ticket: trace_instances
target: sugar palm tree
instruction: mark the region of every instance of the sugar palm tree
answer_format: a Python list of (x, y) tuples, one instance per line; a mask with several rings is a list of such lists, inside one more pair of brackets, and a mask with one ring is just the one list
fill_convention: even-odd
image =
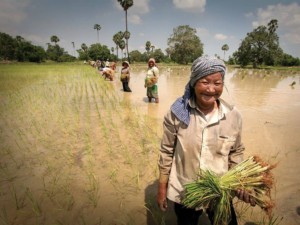
[(145, 48), (148, 54), (149, 54), (151, 47), (151, 42), (149, 41), (147, 41), (145, 45)]
[(122, 39), (119, 44), (119, 48), (121, 49), (122, 55), (122, 62), (123, 60), (123, 50), (124, 50), (126, 45), (124, 40)]
[(153, 52), (155, 48), (155, 46), (153, 45), (151, 45), (151, 51)]
[(94, 27), (95, 30), (96, 28), (97, 32), (97, 40), (99, 44), (99, 30), (101, 30), (101, 26), (99, 24), (95, 24)]
[(224, 52), (224, 56), (223, 60), (225, 60), (225, 52), (229, 50), (229, 46), (226, 44), (225, 43), (222, 47), (222, 49)]
[(88, 48), (86, 44), (84, 42), (83, 44), (82, 42), (81, 47), (84, 52), (86, 52)]
[[(133, 7), (133, 0), (118, 0), (118, 1), (121, 5), (125, 12), (125, 21), (126, 27), (125, 31), (127, 34), (128, 30), (127, 15), (127, 11), (132, 5)], [(125, 36), (126, 42), (126, 48), (128, 60), (130, 62), (128, 51), (128, 40), (130, 35), (130, 33), (128, 37), (127, 35), (127, 39)]]
[(53, 35), (53, 37), (52, 35), (50, 39), (52, 43), (53, 42), (54, 42), (56, 46), (57, 42), (59, 42), (60, 41), (58, 37), (55, 35)]
[(114, 53), (114, 47), (111, 47), (111, 51), (113, 55)]
[(73, 42), (71, 42), (73, 47), (73, 55), (75, 58), (75, 43)]
[(124, 36), (124, 33), (121, 31), (117, 32), (113, 37), (113, 40), (116, 45), (117, 55), (117, 59), (118, 57), (118, 51), (120, 44), (120, 43)]

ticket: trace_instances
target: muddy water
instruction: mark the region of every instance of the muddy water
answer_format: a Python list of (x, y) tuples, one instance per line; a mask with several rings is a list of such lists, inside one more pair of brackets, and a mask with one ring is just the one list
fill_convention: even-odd
[[(278, 162), (278, 166), (274, 171), (276, 182), (276, 186), (274, 196), (276, 203), (276, 215), (283, 218), (283, 224), (300, 224), (300, 167), (299, 165), (300, 155), (300, 72), (271, 71), (231, 69), (228, 72), (225, 79), (226, 88), (223, 93), (223, 98), (235, 105), (240, 111), (244, 119), (243, 134), (243, 141), (246, 147), (246, 156), (253, 155), (259, 155), (264, 159), (273, 162)], [(189, 78), (189, 67), (164, 68), (160, 66), (159, 91), (160, 103), (148, 103), (144, 86), (145, 68), (132, 67), (132, 77), (129, 85), (133, 92), (131, 93), (123, 93), (122, 88), (118, 79), (114, 82), (120, 92), (120, 96), (124, 98), (129, 99), (139, 112), (153, 118), (157, 119), (157, 129), (161, 129), (161, 125), (164, 115), (176, 98), (183, 94), (184, 87)], [(289, 85), (294, 81), (297, 83), (293, 86)], [(119, 73), (115, 74), (118, 78)]]

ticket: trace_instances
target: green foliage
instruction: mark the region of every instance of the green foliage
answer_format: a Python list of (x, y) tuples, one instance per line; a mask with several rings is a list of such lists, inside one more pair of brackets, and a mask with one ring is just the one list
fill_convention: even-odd
[(145, 49), (147, 52), (148, 53), (149, 53), (151, 46), (151, 42), (149, 41), (147, 41), (145, 45)]
[(122, 40), (124, 37), (124, 32), (121, 31), (117, 32), (115, 35), (114, 33), (113, 40), (116, 45), (117, 54), (117, 58), (119, 58), (118, 55), (118, 50), (120, 47), (120, 43), (121, 45)]
[(58, 62), (59, 62), (60, 57), (62, 57), (64, 53), (64, 49), (62, 48), (57, 44), (54, 45), (48, 44), (48, 47), (46, 51), (47, 55), (47, 58), (53, 61)]
[(58, 41), (59, 43), (60, 39), (55, 35), (53, 35), (53, 37), (52, 35), (50, 39), (52, 43), (53, 41), (56, 45)]
[(89, 47), (88, 52), (88, 54), (89, 58), (93, 60), (102, 59), (102, 60), (106, 59), (110, 59), (110, 52), (109, 48), (105, 45), (97, 44), (93, 44)]
[(142, 53), (137, 50), (133, 50), (135, 51), (131, 51), (130, 54), (130, 58), (132, 62), (142, 62), (143, 57)]
[(224, 50), (224, 61), (225, 59), (225, 52), (229, 50), (229, 46), (226, 44), (224, 44), (221, 49), (222, 49), (223, 52)]
[(106, 45), (102, 45), (98, 43), (94, 44), (92, 44), (89, 48), (84, 42), (81, 46), (81, 49), (77, 50), (79, 57), (80, 60), (105, 60), (107, 59), (112, 60), (116, 60), (116, 58), (112, 53), (111, 55), (110, 50)]
[(22, 37), (17, 35), (15, 39), (9, 35), (4, 33), (0, 33), (0, 59), (5, 60), (16, 60), (22, 62), (28, 61), (31, 62), (41, 62), (45, 60), (46, 59), (46, 55), (45, 51), (42, 47), (33, 45), (28, 41), (27, 41)]
[(61, 62), (74, 62), (76, 59), (77, 58), (73, 56), (66, 53), (61, 56), (60, 57), (58, 61)]
[(156, 58), (155, 59), (158, 64), (159, 63), (164, 61), (165, 57), (165, 56), (161, 49), (157, 49), (153, 52), (151, 52), (150, 57)]
[(101, 30), (101, 26), (99, 24), (95, 24), (94, 27), (95, 30), (96, 28), (97, 32), (97, 40), (99, 43), (99, 30)]
[(13, 38), (9, 35), (4, 33), (0, 33), (0, 58), (4, 60), (12, 60), (14, 59), (15, 47), (15, 43)]
[(283, 55), (281, 59), (280, 65), (285, 66), (300, 66), (300, 60), (299, 58), (295, 58), (292, 56), (288, 54), (283, 54)]
[(77, 51), (79, 55), (79, 59), (82, 60), (89, 60), (88, 51), (87, 53), (88, 47), (85, 43), (82, 43), (81, 45), (81, 49), (78, 49)]
[[(244, 67), (251, 63), (254, 68), (263, 65), (271, 66), (282, 65), (284, 56), (285, 55), (279, 45), (279, 38), (275, 31), (278, 27), (278, 21), (274, 19), (269, 22), (267, 27), (262, 25), (255, 28), (252, 32), (248, 33), (246, 37), (242, 41), (238, 50), (233, 53), (234, 60), (240, 65)], [(295, 64), (297, 61), (295, 58)]]
[(168, 51), (170, 54), (171, 59), (175, 62), (182, 64), (187, 64), (194, 61), (195, 59), (203, 54), (203, 44), (202, 44), (200, 39), (199, 38), (196, 34), (196, 29), (192, 28), (188, 25), (182, 25), (173, 29), (173, 33), (168, 40)]
[(235, 65), (236, 63), (234, 57), (230, 57), (229, 55), (229, 58), (227, 62), (229, 65)]
[(118, 0), (118, 1), (122, 7), (125, 11), (132, 6), (133, 6), (133, 0)]
[(125, 41), (123, 40), (121, 40), (119, 44), (119, 48), (121, 49), (122, 53), (122, 57), (120, 58), (123, 58), (123, 50), (125, 49), (126, 45)]
[(128, 31), (127, 14), (127, 10), (131, 7), (133, 6), (133, 0), (118, 0), (118, 1), (124, 10), (125, 12), (125, 23), (126, 21), (125, 27), (125, 31), (123, 35), (124, 39), (125, 37), (126, 42), (124, 42), (125, 44), (123, 48), (123, 41), (120, 42), (121, 46), (119, 44), (119, 47), (122, 51), (123, 54), (123, 49), (126, 47), (128, 58), (129, 63), (130, 61), (128, 47), (128, 40), (130, 37), (130, 32)]

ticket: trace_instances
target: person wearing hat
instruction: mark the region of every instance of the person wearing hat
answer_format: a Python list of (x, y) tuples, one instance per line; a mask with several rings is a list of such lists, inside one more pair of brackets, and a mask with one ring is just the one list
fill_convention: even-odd
[(152, 100), (152, 98), (154, 98), (156, 103), (159, 103), (158, 88), (157, 83), (159, 75), (159, 71), (156, 65), (155, 59), (154, 58), (150, 58), (148, 61), (148, 67), (146, 76), (145, 80), (145, 84), (144, 87), (147, 88), (147, 93), (148, 101), (151, 102)]
[(130, 73), (129, 63), (128, 61), (124, 61), (122, 64), (121, 75), (120, 79), (122, 83), (123, 87), (123, 91), (126, 92), (132, 92), (130, 88), (129, 89)]
[[(168, 200), (174, 203), (174, 208), (178, 225), (197, 225), (200, 216), (204, 210), (206, 211), (211, 222), (213, 225), (213, 211), (210, 209), (198, 209), (187, 208), (181, 204), (185, 184), (190, 183), (196, 180), (199, 169), (206, 170), (210, 170), (220, 175), (224, 174), (233, 166), (241, 162), (243, 159), (244, 146), (241, 140), (242, 128), (242, 118), (238, 110), (234, 107), (220, 98), (223, 91), (226, 68), (222, 60), (212, 57), (205, 56), (197, 58), (192, 65), (190, 78), (185, 88), (184, 95), (176, 100), (171, 106), (170, 110), (165, 114), (163, 125), (163, 133), (158, 164), (159, 170), (159, 180), (157, 196), (157, 203), (161, 210), (165, 211), (168, 206)], [(239, 190), (237, 196), (242, 200), (254, 206), (256, 202), (243, 190)], [(231, 207), (231, 218), (230, 225), (237, 224), (236, 216), (232, 205)]]

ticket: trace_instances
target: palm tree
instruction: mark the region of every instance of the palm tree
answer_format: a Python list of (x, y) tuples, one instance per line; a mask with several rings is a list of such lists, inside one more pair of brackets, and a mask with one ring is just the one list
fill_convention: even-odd
[(123, 51), (126, 45), (125, 41), (123, 40), (121, 40), (119, 44), (119, 48), (121, 49), (122, 53), (122, 62), (123, 60)]
[(153, 52), (155, 48), (155, 46), (153, 45), (151, 45), (151, 51)]
[(225, 60), (225, 52), (229, 50), (229, 46), (226, 44), (225, 43), (222, 47), (222, 49), (224, 52), (224, 56), (223, 60)]
[(56, 46), (57, 42), (59, 42), (60, 41), (58, 37), (56, 35), (52, 35), (54, 36), (51, 36), (50, 41), (55, 43)]
[(114, 47), (111, 47), (111, 51), (113, 55), (114, 53)]
[(83, 44), (82, 42), (81, 47), (84, 52), (86, 52), (88, 48), (86, 44), (84, 42)]
[[(121, 5), (125, 12), (125, 20), (126, 28), (125, 32), (127, 33), (128, 31), (127, 16), (127, 11), (132, 5), (133, 7), (133, 0), (118, 0), (118, 1)], [(128, 42), (129, 36), (127, 36), (128, 38), (125, 37), (126, 41), (126, 48), (128, 60), (130, 62), (128, 51)]]
[(173, 52), (171, 48), (169, 48), (165, 49), (165, 50), (169, 58), (171, 58), (171, 56), (172, 52)]
[(149, 52), (151, 48), (151, 42), (149, 41), (147, 41), (145, 45), (146, 45), (145, 48), (148, 54), (149, 54)]
[(75, 44), (76, 43), (72, 42), (73, 50), (73, 55), (75, 58)]
[(101, 26), (99, 24), (95, 24), (94, 27), (95, 30), (96, 28), (97, 32), (97, 40), (99, 44), (99, 30), (101, 30)]
[(124, 36), (124, 33), (121, 31), (120, 31), (113, 36), (113, 40), (116, 45), (117, 55), (117, 59), (118, 57), (118, 51), (120, 44), (120, 43)]

